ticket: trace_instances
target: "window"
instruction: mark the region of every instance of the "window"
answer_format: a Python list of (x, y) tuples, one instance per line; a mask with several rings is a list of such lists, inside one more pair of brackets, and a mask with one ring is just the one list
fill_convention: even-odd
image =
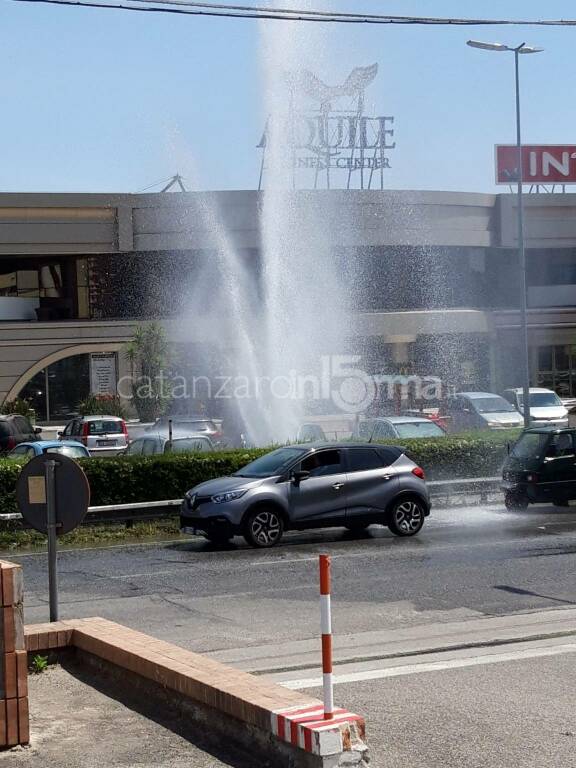
[(521, 459), (526, 458), (540, 458), (549, 439), (549, 435), (545, 433), (528, 433), (521, 436), (512, 449), (510, 456)]
[(88, 422), (89, 426), (89, 435), (114, 434), (123, 434), (123, 425), (122, 421), (113, 421), (99, 420), (97, 421), (92, 421)]
[(200, 438), (184, 438), (173, 441), (172, 446), (172, 452), (176, 453), (193, 452), (206, 452), (211, 450), (211, 445), (208, 440)]
[(564, 433), (557, 435), (555, 435), (551, 441), (547, 451), (547, 455), (561, 457), (574, 457), (575, 454), (573, 436), (568, 433)]
[(271, 452), (255, 460), (244, 467), (234, 474), (234, 476), (260, 478), (271, 477), (278, 475), (283, 475), (296, 460), (306, 452), (302, 449), (294, 448), (282, 448)]
[(481, 398), (474, 398), (471, 402), (472, 407), (479, 413), (489, 413), (514, 412), (515, 409), (508, 401), (501, 397), (497, 396)]
[(87, 458), (89, 454), (86, 449), (80, 446), (64, 446), (56, 446), (47, 448), (43, 453), (55, 453), (59, 454), (75, 459), (83, 458)]
[(350, 472), (364, 471), (382, 468), (383, 464), (382, 459), (376, 450), (368, 449), (351, 449), (348, 453), (348, 463)]
[(417, 421), (419, 422), (399, 423), (395, 425), (399, 437), (406, 438), (435, 437), (441, 437), (445, 436), (445, 432), (438, 425), (431, 421)]
[(21, 416), (15, 416), (14, 421), (15, 421), (15, 425), (19, 433), (24, 434), (33, 434), (33, 429), (29, 421), (25, 417)]
[(364, 421), (359, 424), (358, 431), (359, 436), (364, 439), (368, 439), (373, 431), (373, 422), (369, 421)]
[(72, 423), (70, 431), (71, 436), (72, 435), (81, 435), (83, 430), (82, 429), (82, 423), (77, 420)]
[(34, 452), (35, 451), (28, 446), (23, 445), (19, 445), (14, 448), (11, 452), (12, 457), (13, 456), (26, 456), (31, 449), (33, 454)]
[(133, 441), (128, 447), (126, 451), (126, 455), (141, 455), (143, 451), (144, 443), (144, 439), (140, 438)]
[(330, 450), (328, 451), (323, 451), (313, 454), (302, 461), (301, 466), (302, 471), (308, 471), (311, 477), (318, 477), (336, 474), (343, 471), (341, 451), (337, 450)]
[(392, 426), (387, 422), (377, 422), (372, 435), (372, 439), (382, 439), (388, 437), (396, 437), (395, 432)]
[(144, 455), (153, 455), (160, 452), (160, 448), (159, 441), (149, 438), (144, 440), (144, 443), (142, 453)]

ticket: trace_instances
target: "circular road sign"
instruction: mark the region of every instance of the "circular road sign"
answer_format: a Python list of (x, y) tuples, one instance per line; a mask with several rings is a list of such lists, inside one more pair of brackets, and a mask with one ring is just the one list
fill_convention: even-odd
[(53, 452), (41, 454), (29, 461), (23, 468), (17, 482), (16, 491), (18, 504), (23, 518), (30, 526), (43, 534), (47, 534), (47, 513), (46, 464), (50, 460), (56, 463), (54, 474), (55, 490), (55, 510), (57, 535), (62, 535), (72, 530), (81, 523), (88, 509), (90, 497), (90, 490), (87, 478), (80, 466), (73, 459), (58, 453)]

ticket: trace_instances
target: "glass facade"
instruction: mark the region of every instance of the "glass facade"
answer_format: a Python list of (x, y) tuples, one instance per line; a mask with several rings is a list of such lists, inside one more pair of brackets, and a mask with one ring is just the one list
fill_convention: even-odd
[(576, 344), (572, 345), (559, 345), (539, 346), (538, 351), (538, 361), (537, 386), (554, 390), (561, 397), (576, 397)]
[(78, 355), (63, 359), (49, 366), (34, 376), (22, 390), (19, 396), (30, 401), (30, 407), (35, 410), (37, 421), (56, 421), (61, 423), (78, 414), (79, 403), (88, 396), (90, 391), (89, 362), (89, 355)]

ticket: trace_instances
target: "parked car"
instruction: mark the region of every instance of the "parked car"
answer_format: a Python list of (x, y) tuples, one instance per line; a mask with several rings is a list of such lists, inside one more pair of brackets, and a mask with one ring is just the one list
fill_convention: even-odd
[(300, 426), (296, 440), (297, 443), (310, 442), (326, 442), (327, 439), (323, 429), (319, 424), (311, 423), (305, 423)]
[(148, 436), (138, 438), (131, 442), (122, 454), (126, 455), (154, 455), (170, 453), (205, 452), (213, 452), (215, 448), (210, 438), (204, 435), (192, 435), (183, 437), (177, 436), (171, 442), (168, 437), (160, 436)]
[(440, 414), (438, 408), (433, 412), (425, 412), (414, 409), (406, 409), (408, 410), (403, 410), (397, 415), (403, 416), (421, 418), (425, 418), (435, 423), (446, 432), (447, 430), (446, 416)]
[[(556, 393), (551, 390), (542, 388), (529, 388), (530, 401), (529, 405), (530, 411), (530, 421), (533, 426), (549, 426), (563, 427), (568, 426), (569, 422), (568, 411)], [(503, 393), (505, 398), (517, 408), (520, 413), (523, 413), (523, 391), (521, 387), (514, 389), (508, 389)]]
[(125, 449), (128, 444), (128, 433), (125, 421), (121, 417), (100, 415), (88, 416), (89, 415), (75, 418), (67, 424), (64, 430), (58, 433), (61, 440), (67, 440), (71, 439), (80, 442), (94, 454), (117, 453), (119, 449)]
[(239, 533), (252, 547), (267, 548), (278, 544), (285, 530), (341, 526), (355, 531), (362, 530), (372, 524), (386, 525), (397, 537), (413, 536), (420, 531), (430, 511), (430, 503), (423, 470), (404, 454), (403, 448), (371, 444), (329, 443), (321, 445), (296, 445), (279, 448), (255, 460), (232, 475), (201, 483), (186, 493), (181, 510), (181, 530), (187, 533), (201, 532), (212, 541), (222, 543)]
[(37, 440), (42, 431), (40, 428), (34, 428), (27, 418), (18, 414), (0, 415), (0, 454), (6, 453), (22, 442), (31, 442)]
[(523, 417), (513, 404), (499, 395), (486, 392), (462, 392), (456, 394), (448, 400), (446, 411), (450, 432), (464, 432), (469, 430), (486, 429), (492, 430), (522, 428), (524, 424)]
[(46, 453), (55, 453), (67, 456), (74, 459), (87, 458), (91, 455), (89, 451), (83, 444), (73, 441), (47, 441), (25, 442), (18, 445), (8, 454), (8, 458), (22, 458), (31, 459), (39, 455)]
[(201, 434), (210, 438), (213, 443), (220, 443), (223, 438), (222, 430), (211, 418), (201, 416), (176, 416), (172, 417), (164, 416), (159, 419), (151, 426), (146, 429), (147, 433), (159, 434), (167, 436), (169, 431), (169, 421), (172, 421), (172, 428), (173, 434), (179, 433), (184, 435), (197, 434)]
[(360, 422), (354, 434), (353, 439), (373, 441), (383, 441), (392, 438), (444, 437), (446, 433), (438, 424), (427, 418), (408, 416), (373, 417)]
[(570, 500), (576, 500), (576, 429), (558, 429), (541, 427), (525, 430), (511, 450), (503, 468), (502, 490), (504, 490), (506, 507), (511, 510), (524, 510), (532, 503), (547, 502), (559, 506), (566, 506)]

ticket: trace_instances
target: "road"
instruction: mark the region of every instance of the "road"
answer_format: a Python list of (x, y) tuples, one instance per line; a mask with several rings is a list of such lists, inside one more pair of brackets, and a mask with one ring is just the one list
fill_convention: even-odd
[[(436, 509), (419, 537), (402, 541), (375, 527), (363, 537), (336, 530), (290, 534), (272, 551), (252, 551), (241, 542), (223, 552), (198, 539), (60, 552), (61, 618), (100, 615), (266, 676), (283, 684), (319, 695), (317, 554), (324, 551), (332, 555), (337, 702), (367, 717), (372, 758), (374, 767), (455, 768), (543, 768), (575, 764), (574, 702), (576, 645), (576, 509), (531, 508), (526, 513), (511, 513), (499, 506)], [(24, 566), (27, 623), (47, 620), (46, 554), (4, 555)], [(204, 765), (204, 756), (191, 764)]]
[[(61, 618), (101, 615), (202, 652), (315, 637), (318, 631), (317, 553), (326, 552), (333, 556), (334, 631), (340, 635), (576, 604), (575, 558), (576, 548), (576, 509), (530, 508), (528, 512), (515, 514), (496, 506), (435, 510), (419, 537), (405, 541), (392, 537), (385, 529), (373, 528), (364, 536), (353, 536), (338, 530), (289, 534), (276, 550), (251, 551), (242, 542), (226, 551), (217, 551), (201, 539), (98, 549), (62, 551), (59, 558)], [(48, 619), (46, 561), (45, 554), (5, 554), (23, 565), (26, 587), (26, 622)]]

